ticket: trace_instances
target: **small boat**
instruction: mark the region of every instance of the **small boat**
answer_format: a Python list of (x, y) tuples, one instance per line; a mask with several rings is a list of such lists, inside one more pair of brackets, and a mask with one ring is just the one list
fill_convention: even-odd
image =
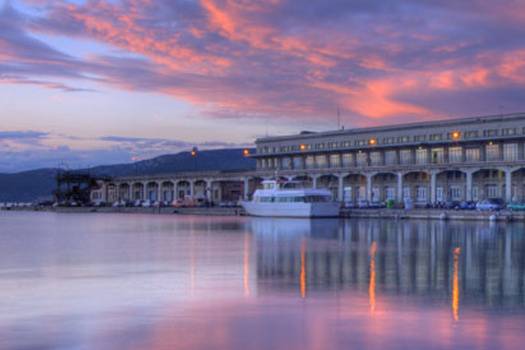
[(302, 187), (300, 182), (294, 181), (287, 181), (283, 182), (274, 180), (266, 180), (262, 182), (263, 188), (256, 190), (251, 201), (241, 201), (241, 204), (248, 215), (256, 216), (275, 217), (337, 217), (340, 213), (340, 203), (333, 200), (331, 192), (325, 189), (314, 189)]

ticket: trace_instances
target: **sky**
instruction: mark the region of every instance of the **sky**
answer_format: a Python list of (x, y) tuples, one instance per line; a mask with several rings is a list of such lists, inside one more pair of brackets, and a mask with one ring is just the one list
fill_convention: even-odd
[(525, 0), (471, 1), (419, 0), (273, 0), (259, 1), (237, 0), (93, 0), (82, 1), (27, 0), (0, 1), (0, 172), (12, 172), (43, 167), (67, 166), (71, 168), (126, 162), (197, 148), (245, 147), (261, 136), (296, 133), (302, 130), (330, 130), (338, 127), (338, 109), (341, 122), (346, 128), (525, 111)]

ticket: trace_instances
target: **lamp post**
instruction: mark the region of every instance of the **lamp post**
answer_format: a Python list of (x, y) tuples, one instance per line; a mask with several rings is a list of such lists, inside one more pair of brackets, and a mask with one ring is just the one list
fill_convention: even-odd
[(193, 159), (193, 169), (194, 171), (198, 170), (196, 168), (196, 159), (198, 150), (197, 147), (194, 146), (191, 151), (191, 156)]

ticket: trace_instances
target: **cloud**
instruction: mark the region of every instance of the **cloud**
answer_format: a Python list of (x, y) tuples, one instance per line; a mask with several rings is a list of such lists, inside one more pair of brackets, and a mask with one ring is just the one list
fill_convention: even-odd
[[(341, 106), (343, 118), (354, 126), (498, 112), (502, 100), (508, 108), (525, 109), (525, 65), (524, 20), (525, 4), (510, 0), (491, 2), (476, 0), (467, 3), (440, 0), (422, 1), (343, 0), (327, 1), (274, 0), (263, 3), (229, 0), (163, 0), (151, 1), (127, 0), (119, 1), (92, 0), (81, 2), (27, 2), (37, 9), (36, 14), (23, 14), (6, 4), (0, 14), (0, 74), (4, 75), (3, 83), (28, 84), (71, 92), (92, 91), (85, 85), (96, 83), (101, 91), (106, 86), (125, 90), (157, 92), (190, 102), (209, 118), (261, 118), (316, 121), (320, 123), (333, 116), (337, 106)], [(38, 38), (42, 35), (74, 38), (102, 43), (112, 49), (102, 54), (81, 57), (72, 52), (63, 52)], [(456, 103), (458, 95), (471, 102), (483, 95), (482, 108), (473, 103)]]
[[(252, 146), (251, 145), (231, 143), (218, 141), (192, 142), (174, 139), (132, 137), (112, 135), (92, 138), (28, 130), (12, 131), (0, 131), (0, 146), (3, 150), (0, 162), (0, 173), (21, 171), (39, 168), (51, 168), (60, 165), (66, 165), (71, 168), (82, 168), (91, 166), (124, 163), (152, 158), (157, 156), (187, 151), (194, 147), (202, 149), (236, 148)], [(86, 147), (86, 144), (96, 145)]]
[(0, 131), (0, 140), (11, 140), (32, 139), (41, 139), (46, 137), (50, 134), (49, 133), (37, 131), (28, 130), (26, 131)]

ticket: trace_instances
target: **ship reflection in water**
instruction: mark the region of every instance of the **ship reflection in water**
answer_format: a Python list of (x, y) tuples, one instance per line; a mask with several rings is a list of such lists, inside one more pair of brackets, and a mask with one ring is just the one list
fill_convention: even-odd
[(282, 349), (475, 349), (519, 349), (525, 341), (525, 228), (524, 224), (497, 224), (468, 222), (308, 219), (292, 219), (127, 215), (59, 215), (35, 213), (0, 213), (3, 228), (0, 243), (0, 349)]

